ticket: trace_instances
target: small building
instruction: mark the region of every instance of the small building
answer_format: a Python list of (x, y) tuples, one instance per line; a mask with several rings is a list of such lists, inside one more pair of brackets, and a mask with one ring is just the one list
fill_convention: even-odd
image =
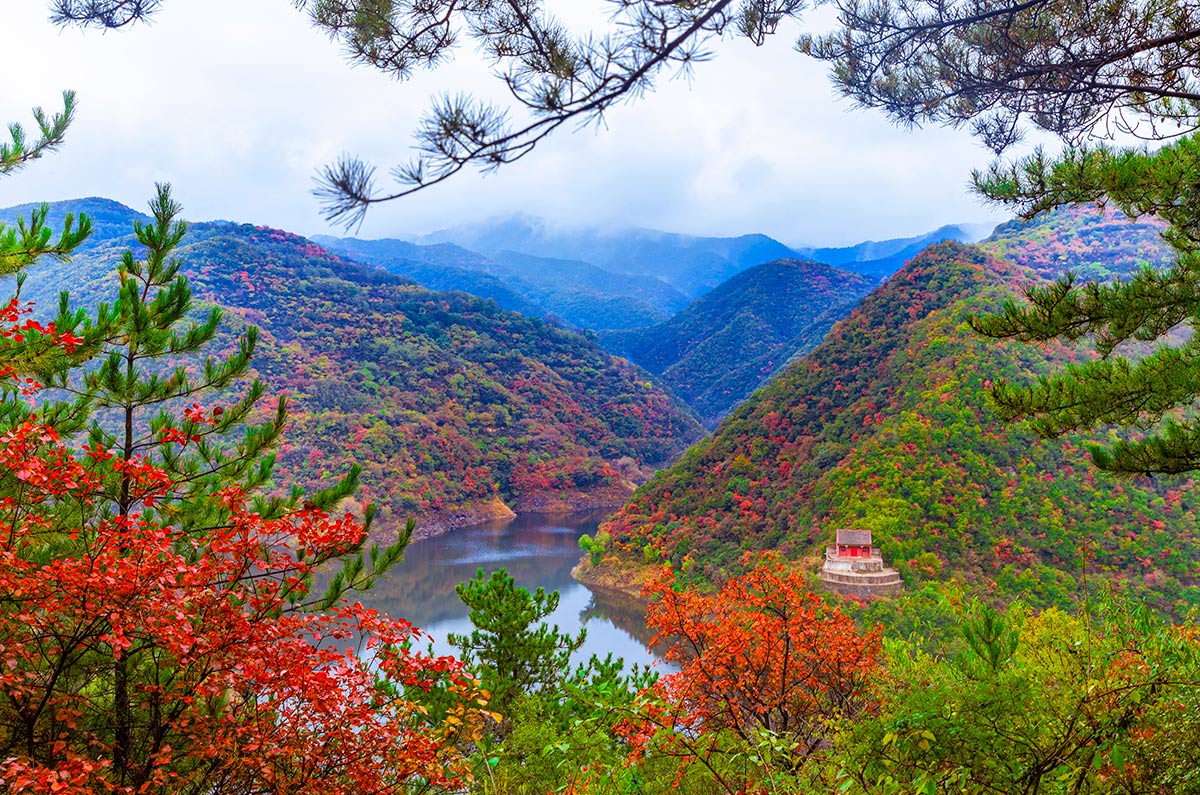
[(894, 595), (902, 589), (903, 583), (897, 570), (885, 566), (881, 553), (874, 547), (871, 531), (855, 529), (836, 529), (834, 544), (828, 547), (820, 576), (825, 585), (835, 593), (867, 598)]
[(835, 544), (837, 557), (872, 557), (872, 534), (870, 530), (838, 529), (835, 532)]

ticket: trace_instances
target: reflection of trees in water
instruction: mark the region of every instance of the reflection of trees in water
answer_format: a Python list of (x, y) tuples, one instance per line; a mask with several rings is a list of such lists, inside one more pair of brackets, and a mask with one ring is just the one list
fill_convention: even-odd
[(646, 625), (645, 616), (645, 603), (638, 599), (624, 592), (589, 588), (590, 600), (587, 606), (580, 612), (579, 617), (581, 624), (596, 621), (607, 622), (617, 629), (622, 631), (646, 648), (655, 660), (656, 670), (662, 675), (679, 669), (674, 664), (666, 662), (663, 658), (667, 646), (661, 643), (651, 646), (650, 642), (654, 634)]
[(591, 589), (591, 600), (585, 609), (580, 613), (580, 623), (587, 623), (594, 619), (607, 620), (616, 627), (626, 632), (647, 647), (654, 633), (647, 629), (645, 621), (645, 608), (643, 603), (624, 593), (602, 590)]
[(564, 591), (577, 585), (569, 573), (580, 557), (578, 538), (584, 533), (594, 533), (604, 513), (563, 516), (522, 516), (508, 522), (500, 522), (459, 530), (434, 538), (414, 542), (405, 552), (405, 559), (371, 590), (358, 597), (365, 605), (408, 620), (420, 628), (466, 617), (467, 611), (454, 592), (457, 584), (474, 576), (479, 567), (488, 573), (504, 567), (522, 587)]

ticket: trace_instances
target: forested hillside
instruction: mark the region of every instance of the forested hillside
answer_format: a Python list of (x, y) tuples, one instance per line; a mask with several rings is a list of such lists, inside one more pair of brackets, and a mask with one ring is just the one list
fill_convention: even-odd
[(1022, 379), (1074, 354), (1066, 350), (1047, 351), (981, 340), (967, 328), (968, 315), (990, 309), (1033, 274), (971, 247), (946, 242), (925, 251), (835, 327), (824, 343), (767, 385), (673, 467), (657, 476), (606, 527), (629, 557), (650, 560), (663, 556), (699, 576), (716, 579), (740, 568), (746, 551), (777, 549), (794, 558), (818, 552), (838, 525), (871, 528), (886, 557), (913, 584), (956, 577), (981, 590), (1042, 605), (1071, 602), (1083, 571), (1094, 581), (1109, 580), (1170, 610), (1200, 603), (1193, 562), (1200, 553), (1195, 500), (1187, 483), (1165, 480), (1115, 481), (1092, 470), (1081, 438), (1042, 443), (1020, 427), (998, 424), (985, 394), (992, 378)]
[(792, 359), (815, 347), (834, 323), (846, 315), (875, 282), (865, 277), (810, 261), (784, 259), (754, 267), (740, 273), (702, 297), (666, 322), (644, 329), (600, 334), (600, 341), (609, 351), (626, 357), (659, 376), (711, 426)]
[(1166, 266), (1172, 259), (1172, 253), (1160, 236), (1165, 226), (1149, 217), (1133, 221), (1114, 209), (1099, 210), (1092, 206), (1074, 206), (1056, 209), (1028, 221), (1014, 220), (999, 226), (980, 245), (1004, 260), (1031, 269), (1044, 278), (1055, 278), (1069, 270), (1082, 279), (1104, 280), (1130, 273), (1143, 263), (1158, 267)]
[[(359, 499), (378, 502), (393, 523), (409, 516), (422, 517), (428, 530), (504, 510), (498, 503), (525, 510), (610, 504), (625, 498), (634, 482), (669, 461), (702, 431), (688, 410), (637, 369), (610, 356), (582, 336), (532, 318), (501, 310), (494, 302), (461, 293), (435, 293), (386, 272), (346, 262), (304, 238), (277, 230), (221, 222), (194, 225), (179, 253), (198, 298), (224, 307), (231, 332), (248, 323), (262, 328), (255, 366), (272, 391), (292, 397), (292, 419), (280, 460), (280, 482), (316, 484), (358, 462), (365, 469)], [(93, 238), (91, 251), (68, 264), (48, 264), (32, 270), (23, 295), (45, 307), (65, 285), (80, 305), (109, 299), (116, 287), (111, 261), (125, 239), (105, 239), (107, 225)], [(108, 206), (116, 234), (118, 216), (136, 214)], [(57, 216), (76, 207), (65, 202), (53, 208)]]

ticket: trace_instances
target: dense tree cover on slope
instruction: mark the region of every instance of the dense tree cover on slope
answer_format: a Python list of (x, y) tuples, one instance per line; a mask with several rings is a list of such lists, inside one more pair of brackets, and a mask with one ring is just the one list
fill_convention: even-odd
[[(668, 461), (701, 432), (688, 411), (636, 369), (609, 356), (581, 336), (499, 308), (492, 302), (463, 294), (430, 292), (380, 270), (344, 262), (303, 238), (276, 230), (215, 223), (194, 225), (179, 250), (198, 298), (224, 306), (231, 322), (258, 325), (264, 342), (254, 367), (272, 390), (289, 394), (294, 402), (288, 439), (280, 453), (279, 469), (290, 481), (314, 484), (356, 462), (364, 469), (361, 497), (383, 507), (385, 521), (401, 522), (410, 515), (451, 516), (474, 511), (494, 498), (532, 509), (544, 498), (621, 500), (627, 479)], [(112, 288), (111, 265), (104, 248), (54, 272), (33, 269), (25, 289), (29, 298), (51, 302), (62, 280), (69, 280), (82, 305), (96, 301)]]
[(1082, 279), (1104, 281), (1131, 276), (1145, 264), (1161, 269), (1173, 262), (1173, 253), (1162, 237), (1165, 225), (1154, 218), (1132, 219), (1110, 208), (1101, 210), (1091, 205), (1072, 205), (1057, 208), (1027, 220), (1015, 219), (1000, 225), (979, 245), (1003, 260), (1033, 270), (1043, 278), (1054, 279), (1069, 271)]
[[(143, 259), (130, 251), (119, 262), (120, 286), (94, 314), (63, 312), (52, 322), (37, 321), (17, 297), (6, 304), (0, 322), (0, 431), (0, 514), (6, 528), (0, 547), (0, 775), (6, 793), (115, 793), (408, 792), (428, 785), (453, 788), (470, 772), (456, 743), (471, 738), (485, 698), (457, 661), (412, 651), (413, 628), (343, 601), (347, 588), (361, 587), (398, 560), (406, 539), (363, 555), (367, 529), (360, 518), (326, 514), (354, 488), (352, 477), (319, 492), (264, 493), (284, 416), (282, 404), (261, 425), (248, 424), (263, 384), (244, 379), (258, 335), (249, 329), (231, 354), (212, 358), (220, 311), (189, 319), (191, 291), (173, 254), (186, 230), (166, 189), (160, 187), (152, 221), (135, 229)], [(323, 598), (310, 592), (313, 572), (330, 565), (341, 569)], [(32, 360), (13, 351), (50, 348), (63, 354), (55, 361), (37, 357), (33, 372), (10, 364)], [(412, 694), (437, 694), (445, 709), (433, 715)], [(185, 354), (199, 354), (187, 366), (174, 366)], [(358, 642), (362, 653), (346, 654), (346, 645)]]
[(681, 460), (644, 487), (606, 526), (617, 545), (639, 560), (653, 552), (700, 576), (716, 578), (737, 570), (745, 551), (776, 548), (796, 558), (826, 544), (835, 525), (871, 528), (885, 555), (912, 584), (953, 577), (1008, 598), (1021, 596), (1036, 605), (1065, 604), (1075, 599), (1080, 574), (1109, 580), (1170, 610), (1200, 602), (1194, 565), (1200, 546), (1195, 527), (1195, 502), (1187, 483), (1145, 480), (1121, 482), (1090, 470), (1078, 437), (1043, 443), (1026, 430), (999, 423), (986, 395), (992, 379), (1040, 372), (1075, 355), (1064, 347), (1048, 354), (1018, 346), (992, 344), (969, 333), (967, 316), (996, 307), (1015, 284), (1033, 276), (973, 248), (947, 243), (928, 249), (836, 326), (824, 343), (770, 382)]
[[(285, 467), (316, 470), (313, 452), (362, 464), (368, 493), (400, 514), (448, 511), (493, 495), (520, 504), (544, 492), (570, 493), (620, 485), (619, 460), (630, 457), (637, 467), (666, 463), (697, 435), (698, 427), (679, 404), (629, 366), (611, 358), (582, 337), (523, 316), (501, 312), (491, 303), (461, 294), (440, 294), (398, 283), (382, 274), (337, 263), (300, 238), (273, 231), (243, 228), (233, 235), (221, 234), (185, 249), (197, 269), (197, 284), (222, 303), (234, 305), (271, 334), (276, 345), (259, 370), (296, 395), (295, 450), (282, 456)], [(254, 256), (255, 276), (248, 284), (230, 264)]]
[(660, 377), (708, 423), (713, 424), (792, 359), (815, 347), (834, 323), (846, 315), (874, 283), (871, 279), (817, 263), (789, 258), (753, 267), (731, 278), (664, 323), (644, 329), (600, 334), (600, 342), (610, 351), (626, 357)]

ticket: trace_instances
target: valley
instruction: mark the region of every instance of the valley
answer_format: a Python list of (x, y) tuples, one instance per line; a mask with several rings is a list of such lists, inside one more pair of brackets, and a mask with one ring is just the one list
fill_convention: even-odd
[[(792, 257), (748, 264), (781, 253), (782, 245), (764, 238), (708, 239), (639, 231), (566, 235), (526, 219), (438, 233), (418, 242), (321, 238), (319, 243), (282, 231), (221, 222), (194, 224), (181, 252), (199, 298), (224, 308), (230, 334), (252, 323), (264, 334), (256, 373), (292, 401), (289, 437), (278, 455), (282, 476), (315, 486), (356, 464), (364, 470), (357, 502), (380, 505), (384, 535), (408, 517), (417, 518), (419, 537), (535, 513), (621, 509), (603, 527), (611, 547), (580, 575), (597, 584), (654, 560), (715, 580), (735, 574), (748, 554), (771, 549), (814, 570), (829, 527), (847, 525), (873, 530), (884, 553), (917, 591), (952, 581), (1008, 599), (1020, 595), (1036, 604), (1071, 604), (1078, 574), (1085, 569), (1174, 613), (1197, 601), (1189, 563), (1197, 553), (1189, 489), (1150, 481), (1103, 485), (1079, 458), (1086, 441), (1041, 442), (992, 418), (986, 391), (993, 377), (1038, 373), (1077, 354), (1061, 346), (1042, 353), (983, 342), (966, 328), (970, 315), (993, 308), (1016, 286), (1078, 270), (1088, 277), (1120, 277), (1142, 263), (1168, 260), (1156, 226), (1074, 208), (1029, 223), (1006, 223), (976, 247), (947, 243), (930, 246), (895, 274), (879, 268), (939, 235), (967, 236), (958, 226), (915, 238), (810, 252), (842, 267)], [(35, 269), (22, 294), (41, 306), (53, 305), (55, 285), (68, 280), (75, 305), (93, 306), (113, 284), (110, 267), (139, 214), (105, 199), (56, 204), (51, 217), (86, 211), (98, 225), (84, 252), (43, 280)], [(703, 290), (701, 273), (737, 273), (689, 304), (682, 290)], [(649, 273), (654, 256), (673, 263)], [(30, 208), (0, 211), (2, 221)], [(588, 312), (610, 318), (588, 325)], [(565, 257), (589, 256), (604, 266)]]
[[(791, 256), (751, 263), (779, 251), (758, 239), (702, 239), (638, 232), (631, 237), (663, 257), (683, 246), (669, 280), (565, 257), (608, 251), (599, 241), (533, 254), (501, 249), (482, 254), (446, 241), (308, 239), (279, 229), (227, 222), (193, 223), (175, 251), (195, 300), (190, 319), (219, 308), (218, 355), (234, 358), (239, 337), (257, 328), (253, 374), (270, 394), (286, 396), (290, 414), (266, 493), (282, 499), (282, 482), (316, 493), (354, 471), (360, 484), (335, 507), (352, 526), (378, 508), (370, 540), (387, 545), (415, 518), (416, 539), (388, 550), (316, 553), (324, 564), (297, 577), (268, 575), (283, 600), (314, 585), (335, 594), (369, 568), (379, 575), (352, 605), (313, 617), (398, 615), (401, 643), (376, 654), (349, 628), (331, 632), (328, 651), (357, 665), (412, 659), (434, 668), (462, 664), (488, 683), (481, 763), (507, 780), (572, 781), (578, 753), (611, 775), (647, 776), (660, 789), (667, 769), (704, 787), (716, 766), (673, 763), (682, 742), (744, 742), (714, 728), (706, 703), (748, 665), (805, 660), (853, 706), (869, 692), (869, 677), (892, 677), (895, 695), (852, 716), (832, 708), (846, 735), (800, 737), (873, 762), (882, 720), (920, 718), (927, 689), (945, 704), (961, 689), (957, 667), (982, 659), (1025, 672), (1064, 642), (1172, 659), (1190, 645), (1159, 628), (1200, 608), (1198, 509), (1190, 478), (1113, 478), (1090, 467), (1084, 433), (1046, 440), (999, 418), (988, 394), (997, 381), (1032, 382), (1064, 364), (1092, 361), (1085, 348), (1057, 342), (1039, 347), (983, 339), (971, 325), (1018, 294), (1071, 272), (1121, 280), (1169, 261), (1157, 223), (1129, 224), (1110, 212), (1070, 208), (1028, 222), (1003, 224), (977, 244), (920, 237), (823, 253), (839, 265)], [(103, 313), (119, 285), (113, 269), (144, 216), (114, 202), (91, 198), (52, 207), (52, 224), (81, 211), (95, 217), (96, 231), (69, 261), (39, 263), (21, 285), (21, 299), (35, 304), (30, 329), (45, 334), (58, 288), (70, 284), (69, 305)], [(836, 527), (839, 539), (868, 544), (882, 590), (822, 586), (818, 571)], [(284, 531), (247, 547), (299, 544), (255, 567), (305, 564), (316, 503), (304, 503)], [(1103, 680), (1109, 694), (1130, 692), (1171, 709), (1182, 695), (1140, 675)], [(406, 679), (395, 689), (435, 721), (456, 695)], [(1038, 687), (1037, 710), (1079, 677), (1069, 667)], [(165, 426), (147, 445), (203, 445), (200, 435)], [(198, 376), (211, 368), (163, 348), (164, 365)], [(792, 782), (823, 780), (821, 769), (771, 762)], [(182, 409), (192, 432), (222, 414), (198, 404)], [(635, 728), (661, 745), (643, 759), (629, 756)], [(217, 409), (258, 387), (219, 387)], [(1118, 613), (1093, 627), (1075, 615)], [(725, 269), (733, 274), (709, 289), (702, 280)], [(105, 463), (113, 453), (92, 447), (85, 457)], [(933, 690), (919, 683), (924, 675), (947, 678)], [(32, 209), (0, 210), (0, 222)], [(1140, 605), (1125, 625), (1121, 605)]]
[(0, 144), (0, 572), (0, 795), (1200, 795), (1200, 11), (1200, 2), (668, 0), (295, 0), (291, 3), (163, 0), (33, 0), (4, 7), (5, 108)]

